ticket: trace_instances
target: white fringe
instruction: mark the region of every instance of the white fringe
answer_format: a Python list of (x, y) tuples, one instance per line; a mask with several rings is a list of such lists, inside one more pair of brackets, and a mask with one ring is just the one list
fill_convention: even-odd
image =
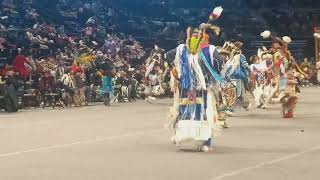
[(195, 77), (197, 78), (198, 86), (199, 89), (203, 89), (206, 90), (207, 88), (204, 75), (203, 74), (201, 67), (199, 63), (199, 56), (197, 53), (194, 57), (193, 55), (193, 69), (195, 73)]
[(167, 123), (165, 124), (165, 128), (172, 128), (172, 129), (174, 128), (174, 124), (175, 124), (179, 115), (179, 98), (180, 94), (179, 89), (178, 87), (174, 85), (174, 101), (173, 105), (169, 110), (168, 116), (167, 119)]
[(222, 130), (222, 125), (223, 125), (218, 119), (218, 113), (217, 104), (213, 90), (210, 87), (210, 90), (208, 90), (207, 99), (207, 107), (206, 111), (207, 115), (207, 120), (209, 124), (212, 129), (212, 137), (214, 137), (219, 136)]
[(148, 77), (150, 73), (153, 69), (155, 64), (155, 61), (153, 61), (147, 68), (146, 70), (145, 77)]
[(185, 44), (180, 44), (182, 45), (179, 45), (177, 49), (175, 58), (174, 63), (178, 74), (178, 78), (182, 77), (181, 76), (181, 68), (180, 61), (183, 50), (185, 46)]
[(178, 143), (182, 143), (186, 141), (193, 141), (191, 140), (198, 141), (206, 141), (210, 138), (212, 137), (212, 129), (209, 125), (207, 121), (197, 121), (188, 120), (184, 121), (179, 121), (177, 125), (175, 137), (175, 141)]

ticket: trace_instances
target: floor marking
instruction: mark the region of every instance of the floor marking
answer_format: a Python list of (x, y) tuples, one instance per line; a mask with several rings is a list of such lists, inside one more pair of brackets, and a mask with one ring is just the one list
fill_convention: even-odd
[(251, 166), (230, 172), (211, 179), (209, 180), (220, 180), (229, 177), (235, 176), (246, 172), (260, 168), (268, 165), (272, 165), (286, 160), (292, 159), (305, 154), (319, 150), (320, 150), (320, 146), (319, 146), (308, 149), (304, 151), (292, 154), (279, 158), (269, 161), (264, 162)]
[(71, 143), (66, 144), (56, 145), (44, 147), (37, 148), (28, 150), (13, 152), (12, 153), (0, 154), (0, 158), (11, 157), (11, 156), (20, 155), (22, 154), (36, 152), (48, 150), (59, 149), (73, 146), (78, 145), (88, 144), (92, 144), (106, 141), (113, 140), (121, 138), (137, 136), (154, 133), (162, 132), (165, 130), (161, 129), (155, 129), (153, 130), (141, 132), (131, 133), (119, 135), (111, 136), (102, 138), (90, 139), (92, 140), (79, 141)]

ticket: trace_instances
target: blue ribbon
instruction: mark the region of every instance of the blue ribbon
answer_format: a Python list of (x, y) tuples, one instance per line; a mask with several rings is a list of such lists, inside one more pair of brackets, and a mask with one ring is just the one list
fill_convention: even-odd
[(188, 60), (188, 55), (187, 48), (185, 47), (182, 53), (181, 59), (180, 61), (182, 73), (181, 82), (182, 89), (189, 89), (191, 88), (192, 80), (192, 75), (191, 71), (189, 67)]
[(209, 71), (211, 75), (215, 80), (221, 84), (225, 83), (224, 82), (223, 78), (211, 67), (207, 59), (203, 53), (204, 52), (200, 52), (199, 55), (200, 55), (200, 59), (202, 60)]

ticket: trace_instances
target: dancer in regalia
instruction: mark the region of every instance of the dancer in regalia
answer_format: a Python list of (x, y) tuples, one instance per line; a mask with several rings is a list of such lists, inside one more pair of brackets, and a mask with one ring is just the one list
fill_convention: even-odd
[(230, 42), (226, 42), (224, 46), (222, 47), (227, 51), (229, 51), (228, 60), (222, 71), (222, 74), (224, 78), (228, 83), (226, 83), (231, 85), (229, 86), (234, 86), (236, 89), (236, 96), (241, 105), (244, 109), (248, 110), (250, 109), (252, 104), (250, 103), (249, 99), (246, 94), (247, 91), (251, 91), (249, 85), (250, 68), (245, 56), (241, 53), (241, 48), (243, 44), (240, 42), (236, 42), (234, 43)]
[(147, 96), (160, 96), (164, 94), (165, 90), (163, 86), (163, 82), (165, 74), (163, 73), (167, 72), (165, 70), (164, 54), (164, 50), (158, 47), (158, 45), (155, 45), (155, 47), (151, 52), (150, 56), (149, 57), (146, 61), (146, 69), (147, 69), (145, 74), (146, 82), (147, 86), (145, 92)]
[(251, 75), (251, 85), (253, 92), (255, 100), (255, 104), (257, 108), (261, 108), (264, 102), (263, 93), (264, 93), (263, 91), (266, 83), (265, 76), (267, 68), (266, 64), (262, 59), (260, 55), (252, 57), (252, 60), (254, 63), (250, 65)]
[[(171, 125), (175, 128), (175, 134), (172, 139), (177, 146), (181, 149), (201, 150), (206, 152), (211, 150), (213, 137), (220, 131), (224, 122), (219, 121), (218, 110), (219, 103), (218, 94), (220, 88), (223, 81), (219, 73), (222, 67), (223, 61), (217, 52), (216, 47), (208, 43), (209, 39), (207, 32), (210, 29), (214, 29), (216, 33), (219, 33), (219, 28), (208, 24), (202, 24), (199, 29), (188, 28), (187, 33), (188, 37), (186, 43), (178, 46), (175, 59), (174, 66), (172, 72), (174, 87), (174, 105), (170, 112)], [(215, 9), (213, 14), (217, 16), (216, 11), (221, 14), (222, 8), (220, 7)]]
[(290, 37), (284, 36), (282, 39), (277, 37), (273, 37), (270, 31), (264, 31), (261, 35), (262, 37), (267, 38), (271, 37), (273, 41), (272, 47), (273, 59), (273, 66), (274, 74), (273, 83), (274, 87), (268, 99), (273, 96), (276, 96), (279, 101), (282, 105), (282, 112), (283, 118), (294, 118), (294, 111), (298, 98), (297, 99), (296, 86), (297, 82), (294, 74), (294, 70), (302, 71), (300, 69), (294, 61), (293, 57), (288, 49), (288, 44), (292, 41)]

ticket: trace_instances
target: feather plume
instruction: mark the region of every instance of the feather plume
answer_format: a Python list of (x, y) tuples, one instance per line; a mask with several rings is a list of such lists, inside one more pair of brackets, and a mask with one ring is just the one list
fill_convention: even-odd
[(219, 35), (221, 30), (220, 27), (212, 25), (210, 28), (211, 29), (218, 35)]
[(229, 42), (227, 41), (226, 41), (223, 46), (223, 49), (226, 49), (228, 46)]
[(145, 77), (148, 77), (151, 71), (152, 71), (155, 64), (155, 61), (153, 61), (147, 68), (146, 70)]
[(258, 57), (261, 58), (263, 53), (263, 50), (260, 48), (259, 47), (257, 54)]
[(191, 27), (188, 27), (187, 31), (187, 35), (186, 44), (188, 48), (189, 50), (190, 48), (190, 44), (193, 30)]
[(192, 35), (192, 33), (193, 29), (190, 27), (188, 27), (187, 32), (187, 39), (191, 39)]
[(263, 51), (268, 51), (268, 50), (264, 45), (262, 48)]
[(221, 30), (220, 27), (214, 25), (208, 24), (201, 24), (200, 28), (201, 27), (202, 30), (203, 28), (204, 32), (205, 33), (206, 33), (206, 29), (210, 29), (211, 30), (217, 35), (219, 35)]
[(96, 41), (92, 41), (92, 42), (94, 46), (98, 46), (99, 45)]
[(219, 7), (214, 8), (213, 12), (210, 14), (209, 19), (209, 20), (213, 21), (218, 19), (221, 15), (223, 11), (223, 9), (220, 5)]
[(263, 37), (265, 39), (269, 38), (270, 36), (271, 38), (271, 32), (267, 30), (261, 33), (261, 37)]
[(281, 39), (286, 43), (288, 43), (288, 44), (292, 42), (292, 40), (289, 36), (285, 36)]

